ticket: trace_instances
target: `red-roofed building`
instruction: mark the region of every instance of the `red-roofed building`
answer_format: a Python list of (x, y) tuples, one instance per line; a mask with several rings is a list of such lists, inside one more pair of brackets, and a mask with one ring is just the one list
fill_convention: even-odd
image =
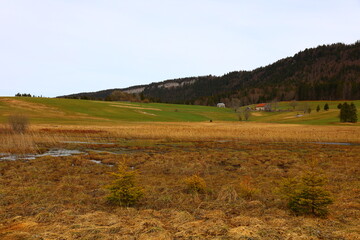
[(267, 104), (265, 103), (260, 103), (262, 104), (258, 104), (255, 106), (255, 110), (260, 111), (265, 111), (265, 108)]

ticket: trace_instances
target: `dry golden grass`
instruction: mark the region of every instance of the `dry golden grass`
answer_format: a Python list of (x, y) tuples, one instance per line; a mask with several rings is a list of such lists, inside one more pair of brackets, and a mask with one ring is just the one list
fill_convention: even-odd
[[(89, 127), (83, 126), (60, 126), (64, 131), (79, 130), (98, 130), (101, 137), (112, 136), (129, 139), (158, 139), (181, 140), (193, 141), (212, 140), (220, 140), (222, 139), (265, 142), (339, 142), (360, 143), (360, 127), (356, 126), (315, 126), (305, 125), (283, 124), (259, 123), (224, 122), (210, 123), (125, 123), (113, 126), (93, 126)], [(46, 126), (38, 125), (37, 129), (46, 128), (55, 129), (51, 126)]]
[(63, 136), (47, 135), (41, 134), (37, 132), (29, 131), (25, 133), (20, 133), (4, 132), (0, 133), (0, 152), (3, 153), (23, 154), (34, 153), (39, 153), (47, 147), (55, 147), (67, 138), (61, 137)]
[[(83, 126), (60, 126), (40, 125), (32, 126), (29, 132), (23, 135), (14, 135), (4, 131), (0, 133), (1, 152), (19, 148), (25, 153), (53, 147), (79, 149), (87, 154), (65, 157), (43, 157), (28, 161), (0, 161), (0, 239), (290, 239), (360, 239), (360, 209), (360, 187), (359, 168), (360, 146), (324, 145), (307, 142), (360, 142), (358, 128), (349, 126), (341, 127), (229, 123), (150, 123), (133, 123), (114, 126), (87, 127)], [(312, 168), (322, 172), (329, 178), (327, 189), (333, 194), (335, 201), (330, 207), (329, 218), (321, 219), (305, 216), (295, 216), (286, 208), (286, 204), (275, 192), (282, 177), (294, 177)], [(107, 194), (105, 187), (113, 180), (108, 173), (116, 170), (116, 165), (125, 161), (129, 168), (140, 171), (139, 182), (145, 189), (145, 199), (135, 208), (122, 208), (109, 205), (104, 198)], [(183, 180), (196, 174), (206, 182), (206, 191), (194, 194), (187, 191)], [(89, 144), (63, 143), (63, 141), (81, 141)], [(18, 141), (24, 141), (24, 147), (18, 147)], [(97, 160), (104, 164), (95, 163), (89, 160)]]

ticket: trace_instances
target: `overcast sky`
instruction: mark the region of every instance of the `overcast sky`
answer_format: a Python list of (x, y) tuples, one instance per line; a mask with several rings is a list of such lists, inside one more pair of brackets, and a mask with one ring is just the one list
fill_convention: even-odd
[(222, 0), (24, 0), (0, 0), (0, 96), (14, 96), (17, 92), (54, 97), (60, 95), (113, 88), (120, 88), (177, 78), (205, 75), (222, 75), (228, 72), (238, 70), (250, 70), (267, 65), (285, 57), (291, 56), (304, 49), (320, 45), (340, 42), (350, 44), (360, 39), (360, 0)]

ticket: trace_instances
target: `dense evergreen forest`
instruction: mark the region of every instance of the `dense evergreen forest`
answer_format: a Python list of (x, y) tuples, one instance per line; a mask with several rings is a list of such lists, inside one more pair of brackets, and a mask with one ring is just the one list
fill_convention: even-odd
[[(360, 99), (360, 40), (350, 45), (340, 43), (329, 45), (325, 45), (299, 52), (292, 57), (282, 59), (270, 65), (258, 68), (252, 71), (234, 71), (221, 76), (210, 76), (192, 77), (172, 80), (127, 88), (121, 90), (128, 92), (141, 86), (141, 98), (156, 102), (208, 105), (214, 105), (218, 102), (223, 102), (228, 106), (239, 106), (262, 102), (294, 100), (351, 100)], [(84, 93), (69, 95), (64, 97), (94, 99), (104, 99), (116, 89), (112, 89), (93, 93)]]

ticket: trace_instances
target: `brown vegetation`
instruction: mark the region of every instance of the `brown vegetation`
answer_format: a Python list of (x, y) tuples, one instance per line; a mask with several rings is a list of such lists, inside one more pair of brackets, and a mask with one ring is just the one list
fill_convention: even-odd
[[(359, 162), (360, 146), (327, 145), (308, 143), (314, 141), (343, 141), (360, 142), (354, 127), (325, 127), (303, 127), (287, 125), (218, 123), (180, 124), (134, 124), (112, 127), (98, 127), (94, 128), (76, 127), (33, 126), (30, 132), (23, 135), (36, 149), (61, 148), (78, 149), (87, 153), (65, 157), (43, 157), (32, 160), (0, 161), (0, 239), (191, 239), (356, 239), (360, 237), (359, 173)], [(281, 179), (295, 177), (314, 169), (324, 173), (329, 181), (323, 188), (332, 193), (334, 202), (329, 208), (329, 216), (323, 219), (307, 216), (296, 216), (288, 209), (287, 204), (275, 190), (280, 186)], [(129, 171), (133, 169), (139, 172), (138, 183), (145, 191), (143, 197), (134, 208), (115, 207), (105, 199), (109, 192), (105, 187), (114, 179), (107, 173), (116, 171), (116, 167), (125, 161)], [(198, 194), (184, 190), (184, 180), (195, 175), (205, 190)], [(9, 151), (13, 136), (1, 131), (1, 141), (8, 139), (7, 147), (1, 146), (1, 152)], [(25, 153), (31, 148), (24, 148)]]
[(29, 120), (26, 116), (17, 114), (18, 115), (10, 115), (8, 118), (8, 123), (10, 127), (11, 130), (16, 133), (22, 133), (26, 132), (27, 129), (29, 124)]

